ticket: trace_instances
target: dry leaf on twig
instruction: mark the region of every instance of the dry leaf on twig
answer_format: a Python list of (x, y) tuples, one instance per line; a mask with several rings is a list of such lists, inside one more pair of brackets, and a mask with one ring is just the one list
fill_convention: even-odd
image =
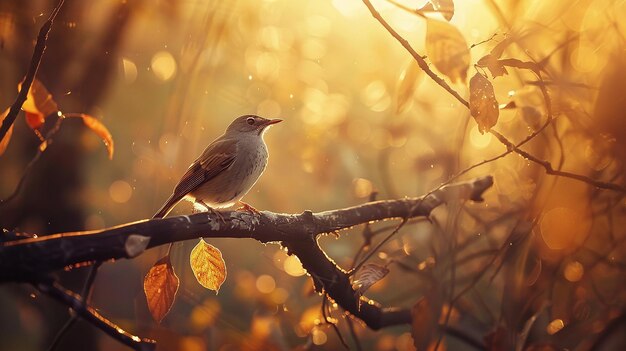
[(479, 131), (483, 133), (490, 130), (497, 122), (499, 114), (498, 102), (496, 101), (493, 87), (490, 81), (478, 72), (471, 78), (469, 86), (470, 90), (470, 97), (469, 101), (471, 114), (477, 122)]
[(220, 250), (204, 241), (202, 238), (193, 249), (190, 255), (190, 261), (191, 267), (196, 278), (199, 283), (206, 288), (218, 292), (220, 287), (225, 280), (227, 274), (224, 260), (223, 259)]
[(144, 279), (144, 291), (146, 296), (149, 309), (154, 319), (160, 323), (170, 310), (175, 300), (179, 285), (179, 280), (172, 267), (169, 254), (156, 262)]

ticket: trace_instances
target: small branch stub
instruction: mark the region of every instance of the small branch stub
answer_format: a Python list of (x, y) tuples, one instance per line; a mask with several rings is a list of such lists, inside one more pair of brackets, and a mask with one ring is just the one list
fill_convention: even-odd
[(145, 251), (149, 243), (151, 238), (147, 236), (139, 235), (135, 234), (131, 234), (126, 240), (124, 247), (128, 258), (133, 258), (139, 255)]

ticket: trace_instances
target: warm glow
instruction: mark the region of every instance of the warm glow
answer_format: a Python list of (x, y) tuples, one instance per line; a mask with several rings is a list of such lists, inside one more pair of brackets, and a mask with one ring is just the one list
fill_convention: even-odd
[(283, 267), (286, 273), (290, 275), (295, 277), (304, 275), (306, 272), (297, 256), (293, 255), (287, 257), (284, 261), (284, 263)]
[(121, 180), (119, 180), (112, 183), (109, 188), (109, 194), (111, 198), (114, 202), (121, 203), (126, 203), (131, 197), (133, 192), (132, 188), (128, 182)]
[(563, 274), (566, 279), (571, 282), (576, 282), (580, 280), (583, 276), (584, 272), (584, 268), (582, 264), (581, 263), (577, 261), (572, 261), (574, 262), (569, 262), (565, 267)]
[(259, 292), (267, 294), (271, 293), (275, 289), (276, 285), (274, 278), (268, 275), (262, 275), (257, 278), (256, 283), (256, 287), (259, 291)]
[(174, 77), (177, 69), (176, 61), (172, 55), (172, 54), (167, 51), (161, 51), (152, 56), (151, 67), (153, 73), (159, 80), (163, 81), (167, 81)]
[(550, 335), (553, 335), (560, 331), (564, 327), (564, 323), (562, 319), (556, 319), (551, 322), (550, 322), (546, 328), (546, 332)]

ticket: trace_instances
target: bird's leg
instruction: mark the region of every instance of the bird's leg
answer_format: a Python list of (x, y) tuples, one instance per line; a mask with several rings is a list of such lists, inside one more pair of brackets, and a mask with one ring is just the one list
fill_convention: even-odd
[(223, 215), (218, 211), (209, 206), (201, 200), (196, 200), (196, 202), (207, 209), (207, 212), (211, 212), (213, 214), (217, 217), (218, 217), (220, 221), (224, 224), (226, 224), (226, 221)]
[(257, 210), (257, 209), (250, 205), (242, 201), (238, 201), (238, 204), (241, 206), (236, 210), (241, 210), (249, 212), (253, 214), (258, 214), (261, 212)]

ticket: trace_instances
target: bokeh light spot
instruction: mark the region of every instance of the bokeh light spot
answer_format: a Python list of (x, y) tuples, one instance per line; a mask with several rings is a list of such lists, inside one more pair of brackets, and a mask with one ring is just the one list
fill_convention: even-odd
[(316, 329), (313, 329), (311, 337), (312, 337), (312, 342), (316, 345), (322, 345), (326, 343), (327, 341), (327, 337), (326, 333), (318, 328), (314, 328)]
[(470, 142), (475, 148), (480, 149), (484, 148), (488, 146), (492, 139), (492, 135), (488, 133), (482, 134), (480, 132), (477, 125), (476, 125), (471, 129), (470, 134)]
[(268, 275), (262, 275), (257, 278), (256, 283), (256, 288), (262, 293), (269, 294), (275, 289), (276, 285), (274, 278)]
[(159, 80), (163, 81), (167, 81), (173, 78), (176, 73), (177, 69), (177, 65), (175, 60), (173, 56), (169, 52), (165, 51), (160, 51), (155, 54), (152, 58), (151, 63), (151, 68), (153, 73)]
[(361, 198), (367, 197), (371, 194), (373, 190), (373, 186), (372, 182), (366, 179), (362, 178), (357, 178), (353, 180), (353, 185), (354, 193), (356, 197)]
[(121, 203), (126, 203), (131, 197), (133, 192), (132, 188), (128, 182), (121, 180), (119, 180), (112, 183), (109, 188), (109, 194), (111, 198), (114, 202)]
[(550, 335), (553, 335), (560, 331), (564, 327), (564, 323), (562, 319), (556, 319), (551, 322), (550, 322), (546, 328), (546, 332)]
[(572, 261), (574, 262), (569, 262), (565, 267), (563, 274), (566, 279), (571, 282), (576, 282), (582, 279), (584, 273), (584, 269), (583, 265), (579, 262), (577, 261)]
[(292, 256), (288, 256), (284, 261), (283, 267), (286, 273), (292, 276), (296, 277), (304, 275), (306, 272), (297, 256), (293, 255)]
[(138, 75), (138, 71), (136, 66), (134, 62), (126, 58), (122, 58), (122, 66), (124, 78), (124, 81), (128, 84), (129, 84), (133, 83), (136, 79)]

